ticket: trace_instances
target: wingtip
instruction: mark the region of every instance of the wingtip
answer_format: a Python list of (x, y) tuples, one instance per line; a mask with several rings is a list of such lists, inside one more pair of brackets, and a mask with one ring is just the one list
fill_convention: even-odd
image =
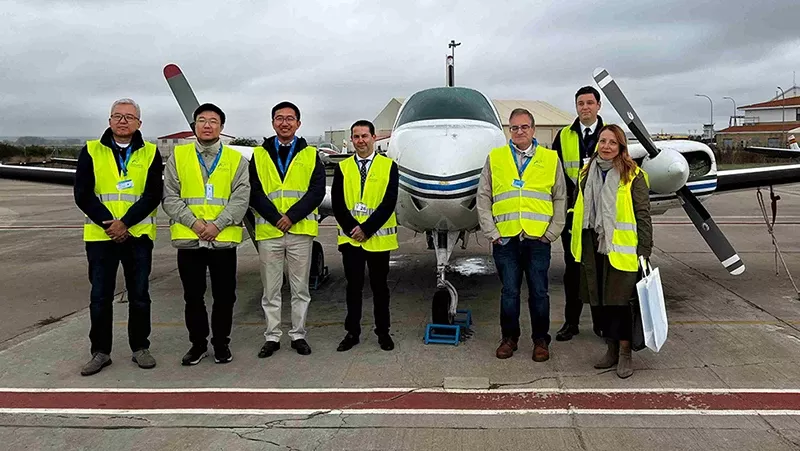
[(165, 66), (163, 70), (164, 76), (168, 79), (181, 74), (181, 70), (180, 69), (177, 65), (173, 64), (169, 64)]

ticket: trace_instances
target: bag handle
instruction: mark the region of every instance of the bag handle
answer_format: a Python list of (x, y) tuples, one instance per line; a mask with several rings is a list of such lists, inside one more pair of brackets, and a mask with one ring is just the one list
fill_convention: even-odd
[(639, 261), (639, 265), (642, 271), (644, 277), (645, 277), (649, 276), (652, 272), (652, 267), (649, 261), (644, 258), (642, 255), (638, 256)]

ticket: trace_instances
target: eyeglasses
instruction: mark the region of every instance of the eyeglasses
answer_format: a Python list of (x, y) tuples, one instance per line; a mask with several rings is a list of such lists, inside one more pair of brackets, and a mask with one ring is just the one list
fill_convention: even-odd
[(124, 115), (120, 114), (115, 114), (110, 117), (112, 121), (120, 123), (124, 118), (126, 122), (138, 121), (140, 119), (139, 118), (133, 115), (129, 114)]
[(519, 131), (526, 132), (532, 128), (530, 125), (524, 124), (525, 125), (517, 126), (510, 126), (509, 129), (512, 133), (515, 133)]
[(195, 120), (196, 125), (203, 126), (208, 123), (210, 126), (217, 126), (221, 123), (220, 122), (219, 120), (213, 118), (209, 119), (203, 118), (199, 118)]
[(288, 123), (294, 123), (297, 119), (293, 116), (275, 116), (273, 120), (274, 122), (279, 123), (285, 122)]

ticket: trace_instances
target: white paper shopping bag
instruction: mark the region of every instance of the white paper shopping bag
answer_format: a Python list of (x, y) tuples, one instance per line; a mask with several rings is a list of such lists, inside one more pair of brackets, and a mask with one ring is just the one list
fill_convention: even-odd
[(636, 284), (643, 326), (645, 343), (647, 347), (656, 352), (658, 352), (666, 340), (668, 329), (666, 310), (659, 269), (654, 269), (640, 255), (639, 260), (644, 277)]

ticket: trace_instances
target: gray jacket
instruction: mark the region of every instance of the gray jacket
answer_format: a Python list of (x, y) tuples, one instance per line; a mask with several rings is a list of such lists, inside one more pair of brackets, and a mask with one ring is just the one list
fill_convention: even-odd
[[(494, 241), (501, 236), (495, 225), (492, 209), (492, 178), (490, 161), (488, 155), (480, 176), (477, 192), (477, 207), (480, 227), (487, 240)], [(552, 189), (552, 198), (554, 213), (550, 223), (544, 234), (544, 238), (551, 242), (558, 238), (566, 222), (566, 203), (567, 195), (563, 169), (560, 160), (557, 163), (555, 184)], [(519, 165), (523, 164), (524, 158), (533, 158), (537, 148), (530, 149), (530, 155), (526, 155), (518, 149), (514, 148)], [(537, 239), (542, 238), (529, 236), (522, 232), (520, 236), (526, 239)]]
[[(220, 230), (232, 225), (241, 223), (246, 213), (249, 204), (250, 186), (248, 167), (248, 161), (242, 157), (235, 173), (228, 202), (224, 209), (212, 223)], [(164, 172), (164, 189), (162, 207), (170, 219), (170, 223), (179, 223), (191, 228), (197, 219), (180, 195), (181, 188), (173, 152), (168, 160)], [(207, 248), (220, 249), (236, 247), (236, 243), (212, 241), (208, 242), (197, 240), (172, 240), (173, 247), (181, 249), (193, 249), (203, 247)], [(194, 144), (200, 151), (207, 168), (211, 166), (219, 151), (219, 142), (207, 146)], [(209, 179), (205, 168), (200, 167), (204, 183)]]

